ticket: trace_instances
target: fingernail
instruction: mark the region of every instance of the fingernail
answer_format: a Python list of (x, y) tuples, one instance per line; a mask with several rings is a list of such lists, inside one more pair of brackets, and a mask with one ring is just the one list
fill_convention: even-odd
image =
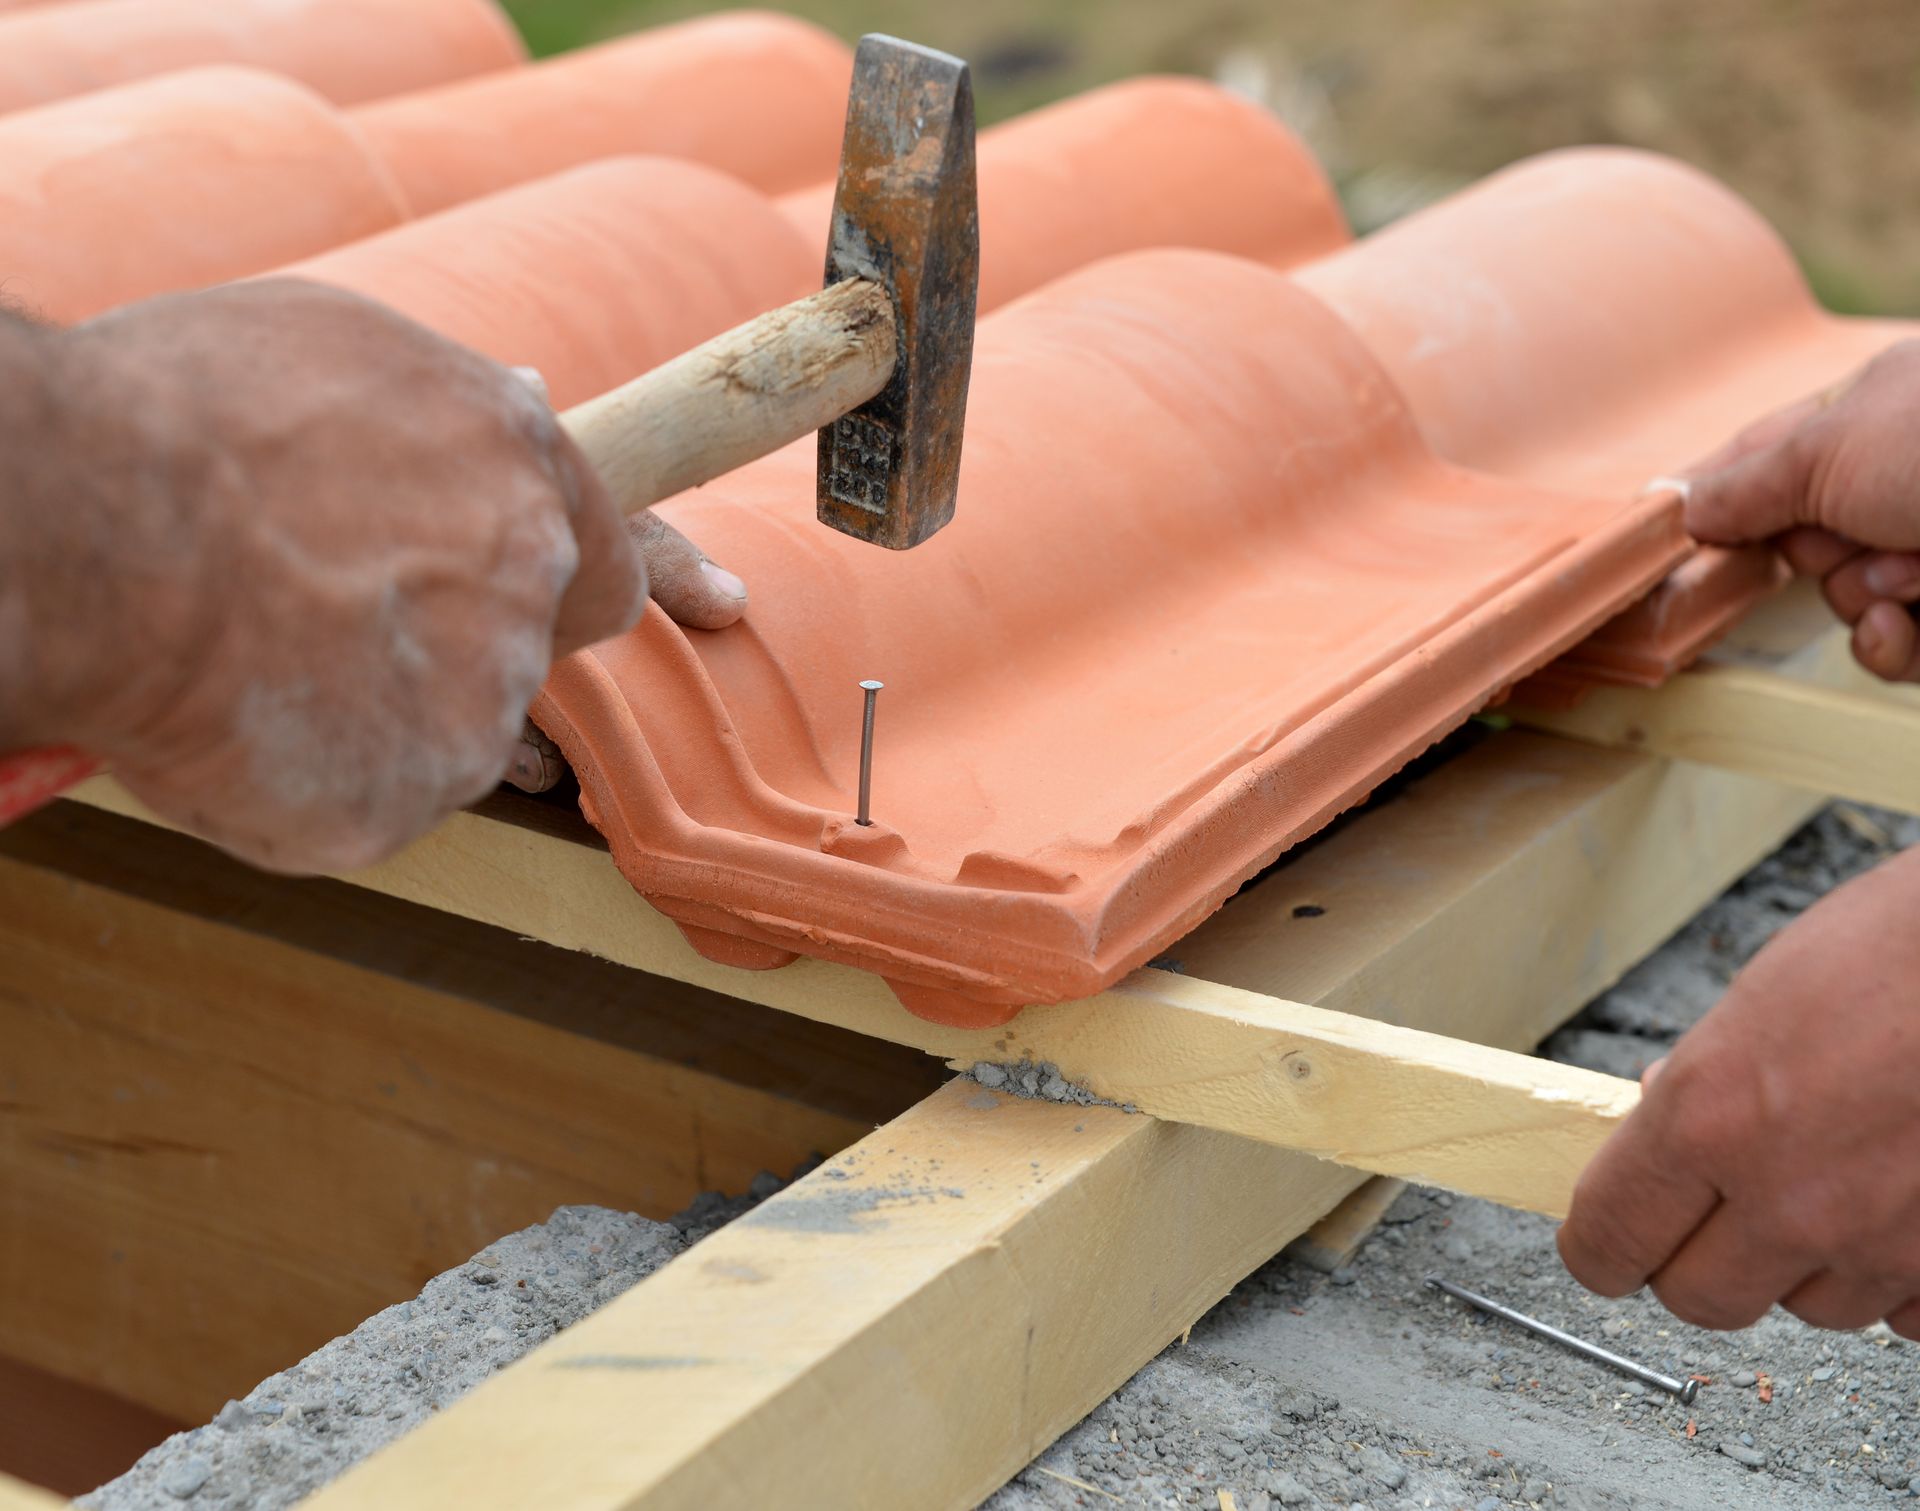
[(1873, 561), (1864, 569), (1863, 580), (1869, 591), (1878, 597), (1903, 599), (1920, 591), (1920, 562), (1910, 557), (1884, 557)]
[(511, 371), (537, 395), (542, 402), (549, 402), (549, 390), (541, 371), (534, 366), (513, 366)]
[(748, 597), (746, 585), (737, 575), (709, 560), (701, 560), (701, 570), (720, 591), (732, 599), (743, 601)]
[(1678, 477), (1660, 476), (1649, 480), (1642, 488), (1639, 497), (1645, 497), (1655, 493), (1671, 491), (1677, 493), (1684, 503), (1691, 497), (1691, 483), (1689, 479)]
[(1870, 615), (1857, 624), (1855, 635), (1856, 658), (1873, 670), (1871, 663), (1877, 660), (1884, 643), (1884, 636)]

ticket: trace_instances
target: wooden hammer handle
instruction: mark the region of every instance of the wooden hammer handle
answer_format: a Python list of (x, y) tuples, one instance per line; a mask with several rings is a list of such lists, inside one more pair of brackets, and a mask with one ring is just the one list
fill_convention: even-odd
[(603, 396), (566, 410), (560, 421), (600, 473), (624, 513), (631, 513), (732, 470), (829, 424), (879, 392), (892, 377), (897, 357), (896, 323), (890, 296), (879, 283), (850, 278), (735, 328)]

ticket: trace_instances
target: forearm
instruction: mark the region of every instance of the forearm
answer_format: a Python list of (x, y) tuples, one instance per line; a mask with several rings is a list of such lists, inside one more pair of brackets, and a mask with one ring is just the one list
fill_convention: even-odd
[(164, 413), (133, 413), (155, 406), (120, 370), (111, 341), (87, 331), (60, 331), (0, 313), (0, 751), (50, 743), (117, 744), (154, 711), (154, 682), (175, 671), (194, 573), (184, 570), (190, 549), (179, 475), (189, 450), (166, 442)]

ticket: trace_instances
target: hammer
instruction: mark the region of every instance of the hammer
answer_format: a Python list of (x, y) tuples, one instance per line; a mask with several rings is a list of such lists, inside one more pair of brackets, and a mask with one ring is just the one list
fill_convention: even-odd
[[(895, 550), (918, 546), (953, 518), (979, 279), (974, 110), (968, 66), (948, 55), (878, 34), (863, 38), (856, 53), (822, 292), (766, 313), (559, 417), (629, 515), (819, 430), (817, 517), (845, 533)], [(0, 825), (31, 811), (99, 769), (84, 753), (60, 747), (0, 757)]]
[(953, 518), (979, 276), (974, 112), (967, 64), (945, 54), (878, 34), (863, 38), (856, 53), (822, 292), (774, 310), (707, 342), (613, 392), (570, 409), (560, 419), (629, 514), (720, 475), (818, 429), (817, 515), (833, 529), (894, 550), (918, 546)]

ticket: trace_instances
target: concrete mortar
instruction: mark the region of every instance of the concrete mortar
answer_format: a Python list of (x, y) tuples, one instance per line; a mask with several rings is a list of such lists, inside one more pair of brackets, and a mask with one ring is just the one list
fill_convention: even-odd
[[(1776, 1313), (1742, 1334), (1709, 1334), (1673, 1321), (1646, 1294), (1611, 1303), (1583, 1293), (1558, 1265), (1550, 1221), (1432, 1192), (1406, 1192), (1351, 1264), (1329, 1276), (1280, 1258), (1269, 1263), (986, 1502), (991, 1511), (1076, 1507), (1220, 1507), (1226, 1490), (1238, 1511), (1301, 1507), (1365, 1511), (1499, 1511), (1523, 1505), (1572, 1511), (1692, 1511), (1873, 1506), (1920, 1497), (1920, 1349), (1880, 1332), (1826, 1335)], [(224, 1409), (213, 1424), (177, 1436), (81, 1504), (110, 1511), (286, 1506), (783, 1185), (768, 1174), (742, 1198), (704, 1197), (670, 1226), (591, 1208), (562, 1208), (548, 1224), (510, 1236)], [(1920, 822), (1869, 810), (1828, 809), (1548, 1043), (1547, 1054), (1615, 1073), (1634, 1073), (1698, 1020), (1760, 944), (1813, 900), (1897, 847), (1920, 841)], [(1421, 1285), (1435, 1271), (1671, 1372), (1710, 1378), (1690, 1409), (1438, 1296)], [(971, 1071), (982, 1086), (1086, 1106), (1098, 1100), (1048, 1067), (1021, 1063)], [(819, 1222), (854, 1221), (828, 1201)]]

